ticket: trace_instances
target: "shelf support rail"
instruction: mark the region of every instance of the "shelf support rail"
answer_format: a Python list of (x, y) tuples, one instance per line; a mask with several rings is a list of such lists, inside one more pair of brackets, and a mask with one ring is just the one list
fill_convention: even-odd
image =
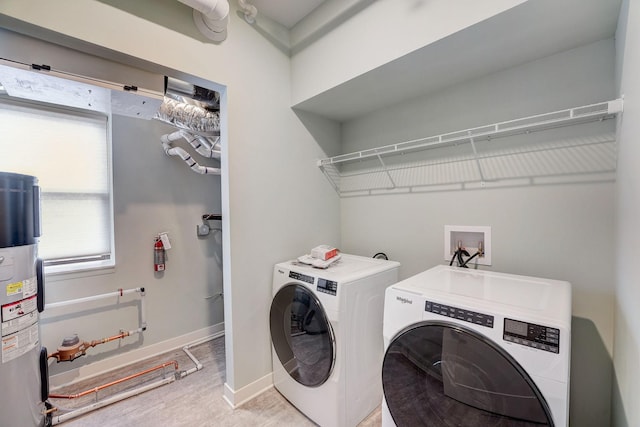
[[(321, 170), (327, 179), (334, 189), (339, 195), (340, 191), (340, 187), (339, 183), (340, 181), (340, 177), (339, 173), (334, 165), (330, 163), (326, 164), (321, 160), (317, 160), (317, 165)], [(328, 167), (334, 169), (332, 174), (328, 169)]]
[(388, 188), (390, 189), (394, 189), (396, 188), (396, 184), (393, 179), (380, 154), (376, 152), (376, 155), (382, 167), (388, 178), (391, 183), (391, 187)]
[(469, 141), (473, 151), (474, 157), (478, 171), (481, 181), (481, 185), (484, 186), (486, 181), (483, 172), (482, 168), (476, 147), (475, 143), (474, 138), (472, 135), (471, 131), (469, 131)]

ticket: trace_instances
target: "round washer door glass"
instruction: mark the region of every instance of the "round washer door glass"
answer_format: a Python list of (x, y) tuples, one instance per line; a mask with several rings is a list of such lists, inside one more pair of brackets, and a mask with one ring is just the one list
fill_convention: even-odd
[(299, 284), (289, 284), (281, 288), (274, 297), (271, 307), (270, 316), (270, 325), (272, 341), (276, 353), (282, 365), (292, 378), (305, 386), (314, 387), (321, 385), (328, 379), (331, 374), (334, 362), (335, 346), (332, 328), (328, 321), (321, 303), (309, 289)]
[(424, 322), (409, 328), (400, 334), (390, 343), (384, 358), (382, 372), (383, 390), (388, 409), (397, 426), (518, 426), (554, 426), (550, 410), (544, 398), (533, 381), (520, 365), (505, 351), (487, 338), (472, 330), (461, 326), (442, 322)]

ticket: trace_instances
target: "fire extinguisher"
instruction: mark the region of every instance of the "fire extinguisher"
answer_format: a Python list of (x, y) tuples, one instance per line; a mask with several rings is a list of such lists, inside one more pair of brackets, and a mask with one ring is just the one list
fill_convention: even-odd
[(160, 238), (156, 238), (154, 245), (154, 271), (158, 272), (159, 271), (165, 271), (165, 251), (164, 246)]

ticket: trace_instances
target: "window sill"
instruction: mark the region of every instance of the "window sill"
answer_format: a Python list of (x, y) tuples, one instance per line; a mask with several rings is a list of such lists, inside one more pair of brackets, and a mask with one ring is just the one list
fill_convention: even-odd
[(73, 279), (96, 276), (100, 275), (111, 274), (115, 272), (115, 262), (107, 260), (72, 265), (74, 264), (51, 266), (46, 266), (44, 270), (47, 283), (52, 282), (56, 282)]

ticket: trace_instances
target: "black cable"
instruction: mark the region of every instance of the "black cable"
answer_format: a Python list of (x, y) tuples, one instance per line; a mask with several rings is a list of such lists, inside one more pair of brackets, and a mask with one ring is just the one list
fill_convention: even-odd
[(470, 254), (464, 248), (460, 248), (458, 251), (458, 257), (457, 255), (458, 261), (458, 266), (463, 268), (467, 268), (464, 261), (462, 257), (462, 255), (469, 256)]
[[(462, 248), (458, 248), (454, 253), (450, 261), (449, 266), (452, 266), (454, 261), (457, 257), (458, 267), (464, 268), (468, 268), (467, 264), (474, 258), (483, 254), (484, 253), (478, 250), (475, 254), (470, 256), (469, 252)], [(462, 255), (470, 257), (468, 259), (464, 260)]]
[(477, 256), (481, 255), (483, 253), (479, 251), (477, 252), (466, 260), (462, 265), (462, 267), (467, 268), (467, 263)]
[(450, 262), (449, 266), (452, 266), (454, 261), (458, 254), (458, 251), (460, 250), (456, 250), (453, 255), (450, 261)]
[(386, 254), (382, 252), (377, 252), (373, 257), (373, 258), (380, 259), (388, 260), (389, 259), (387, 255)]

